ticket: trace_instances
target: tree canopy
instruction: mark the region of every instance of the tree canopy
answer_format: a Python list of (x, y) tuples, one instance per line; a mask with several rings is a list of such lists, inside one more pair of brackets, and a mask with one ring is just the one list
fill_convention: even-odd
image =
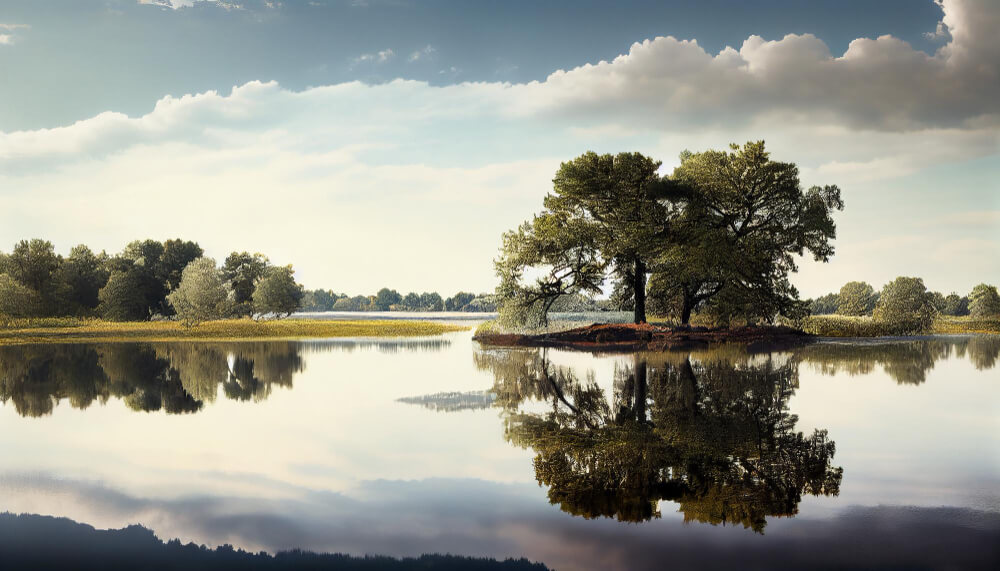
[(927, 291), (922, 279), (913, 277), (905, 277), (901, 276), (886, 284), (883, 288), (873, 314), (874, 319), (888, 324), (896, 331), (903, 333), (919, 333), (928, 329), (936, 316), (937, 311), (933, 303), (933, 295)]
[(838, 300), (837, 313), (842, 315), (857, 316), (870, 314), (874, 309), (877, 298), (873, 287), (869, 283), (858, 281), (852, 281), (845, 284), (841, 289), (839, 293)]
[(294, 271), (291, 265), (280, 267), (271, 266), (267, 269), (263, 276), (257, 284), (253, 294), (253, 311), (260, 316), (287, 316), (299, 309), (304, 293), (302, 286), (296, 283), (294, 279)]
[(974, 287), (969, 296), (969, 300), (968, 307), (970, 315), (977, 317), (982, 317), (1000, 315), (1000, 296), (995, 286), (982, 283)]
[(179, 317), (188, 325), (193, 325), (204, 321), (222, 318), (230, 314), (232, 302), (231, 290), (223, 281), (214, 259), (202, 257), (188, 263), (181, 274), (181, 278), (177, 287), (167, 298)]
[(647, 293), (658, 307), (687, 324), (694, 310), (706, 308), (720, 320), (740, 319), (769, 321), (779, 314), (797, 318), (808, 310), (787, 276), (798, 269), (794, 258), (807, 252), (820, 262), (832, 256), (836, 228), (831, 215), (844, 206), (837, 186), (814, 187), (802, 191), (796, 165), (771, 160), (761, 140), (723, 151), (683, 152), (680, 164), (668, 178), (657, 174), (661, 163), (638, 153), (598, 154), (589, 152), (560, 166), (553, 181), (553, 191), (544, 198), (544, 211), (504, 236), (501, 253), (495, 264), (500, 283), (497, 289), (501, 318), (506, 324), (543, 324), (555, 297), (599, 291), (607, 277), (616, 281), (616, 304), (633, 308), (635, 323), (645, 322)]

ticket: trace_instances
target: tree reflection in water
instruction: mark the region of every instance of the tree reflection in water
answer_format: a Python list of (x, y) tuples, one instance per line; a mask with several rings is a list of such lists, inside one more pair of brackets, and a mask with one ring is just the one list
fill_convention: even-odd
[(112, 397), (122, 399), (125, 404), (135, 411), (164, 411), (171, 414), (195, 412), (216, 398), (220, 384), (227, 399), (263, 401), (270, 394), (273, 386), (291, 387), (293, 375), (303, 370), (304, 364), (299, 345), (293, 342), (246, 342), (242, 343), (165, 343), (83, 344), (11, 346), (0, 347), (0, 402), (11, 401), (20, 415), (35, 417), (50, 414), (59, 401), (67, 399), (73, 407), (83, 409), (95, 402), (105, 403)]
[(869, 374), (875, 370), (877, 364), (889, 376), (899, 384), (920, 384), (926, 381), (927, 374), (934, 366), (936, 362), (954, 356), (961, 359), (967, 358), (977, 370), (987, 370), (995, 367), (1000, 355), (1000, 335), (977, 335), (956, 337), (939, 337), (916, 340), (876, 340), (868, 342), (820, 343), (806, 346), (795, 351), (797, 357), (822, 373), (832, 375), (845, 372), (851, 376)]
[[(803, 494), (837, 495), (843, 469), (830, 465), (836, 448), (824, 429), (807, 436), (794, 430), (797, 418), (788, 412), (786, 404), (798, 385), (797, 362), (787, 355), (734, 358), (725, 354), (638, 353), (630, 364), (617, 366), (610, 396), (597, 384), (591, 371), (582, 381), (571, 368), (552, 365), (544, 350), (477, 352), (478, 367), (494, 372), (497, 404), (504, 408), (505, 436), (511, 443), (535, 451), (534, 465), (537, 481), (547, 487), (550, 501), (569, 513), (587, 518), (610, 517), (636, 523), (659, 516), (659, 500), (677, 501), (686, 521), (740, 524), (761, 533), (769, 516), (794, 516)], [(546, 403), (544, 412), (532, 410), (532, 400)]]

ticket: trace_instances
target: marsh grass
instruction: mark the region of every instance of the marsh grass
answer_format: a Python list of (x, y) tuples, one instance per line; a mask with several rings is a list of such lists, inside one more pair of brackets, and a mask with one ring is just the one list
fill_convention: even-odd
[[(912, 335), (913, 331), (901, 330), (892, 324), (877, 321), (869, 316), (816, 315), (805, 318), (802, 322), (802, 329), (808, 333), (825, 337), (870, 337)], [(938, 316), (926, 334), (1000, 334), (1000, 317), (983, 318)]]
[(93, 319), (69, 318), (44, 318), (40, 319), (15, 319), (0, 321), (0, 345), (55, 342), (219, 340), (236, 339), (283, 339), (302, 338), (427, 336), (467, 329), (467, 326), (421, 321), (386, 320), (321, 320), (291, 319), (268, 321), (255, 321), (248, 319), (231, 319), (205, 322), (193, 327), (187, 327), (175, 321), (135, 322), (111, 322)]
[(933, 332), (945, 334), (1000, 334), (1000, 316), (986, 317), (948, 317), (939, 317), (935, 322)]

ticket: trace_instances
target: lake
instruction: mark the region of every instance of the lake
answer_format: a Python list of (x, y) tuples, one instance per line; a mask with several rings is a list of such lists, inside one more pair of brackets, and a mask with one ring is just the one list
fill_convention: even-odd
[(413, 555), (438, 552), (501, 558), (523, 556), (556, 569), (648, 569), (697, 567), (800, 568), (807, 563), (838, 567), (997, 568), (1000, 558), (1000, 336), (941, 337), (856, 343), (826, 342), (778, 352), (749, 354), (739, 346), (688, 352), (603, 355), (555, 350), (482, 348), (464, 331), (431, 338), (294, 341), (30, 345), (0, 347), (0, 511), (58, 515), (105, 529), (141, 522), (162, 538), (272, 552), (294, 548), (356, 554)]

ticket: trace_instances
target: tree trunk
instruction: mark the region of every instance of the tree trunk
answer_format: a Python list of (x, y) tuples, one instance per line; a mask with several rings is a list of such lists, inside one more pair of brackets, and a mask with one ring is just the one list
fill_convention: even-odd
[(646, 311), (645, 307), (646, 295), (646, 268), (644, 263), (640, 258), (636, 258), (634, 264), (633, 288), (634, 304), (634, 323), (638, 324), (642, 323), (646, 323)]
[(681, 320), (682, 325), (687, 325), (689, 324), (694, 304), (692, 302), (687, 295), (685, 295), (683, 301)]

